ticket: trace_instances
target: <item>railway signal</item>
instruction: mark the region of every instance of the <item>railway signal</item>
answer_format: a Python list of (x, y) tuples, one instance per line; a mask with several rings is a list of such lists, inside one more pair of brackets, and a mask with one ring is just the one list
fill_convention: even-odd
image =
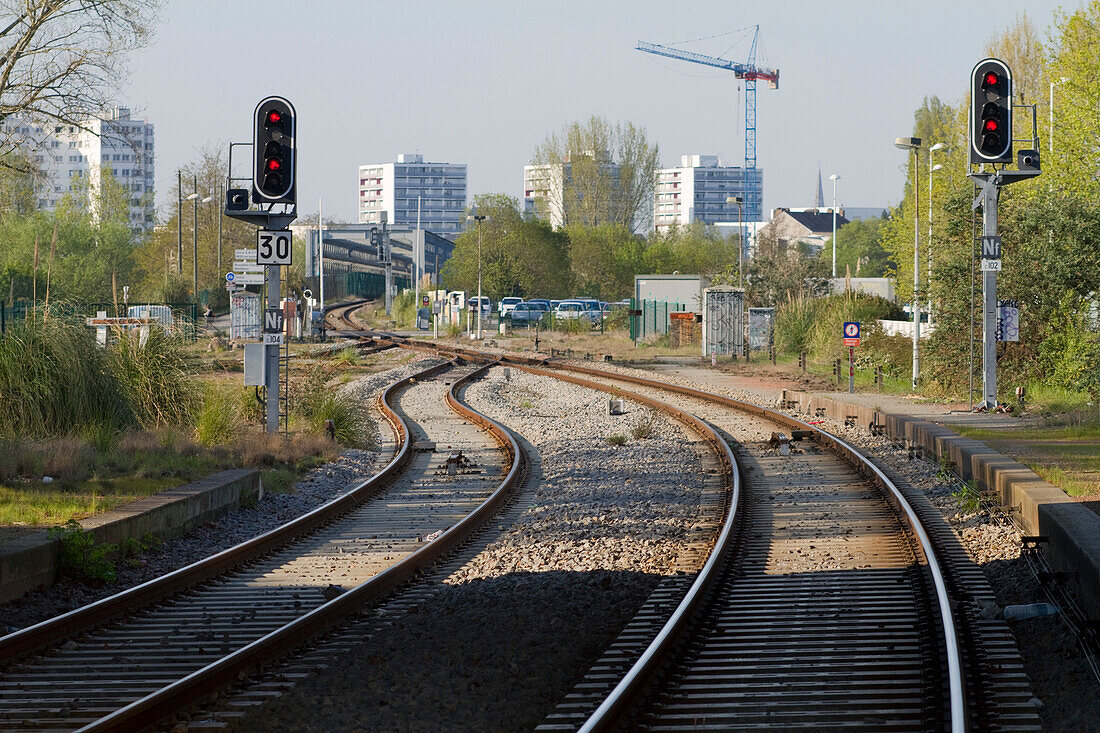
[(988, 58), (979, 62), (972, 71), (970, 117), (970, 162), (975, 164), (988, 163), (1012, 163), (1012, 78), (1009, 66), (999, 59)]
[(295, 203), (296, 149), (295, 141), (296, 125), (296, 116), (293, 106), (286, 99), (273, 96), (263, 100), (257, 105), (254, 122), (253, 149), (254, 162), (253, 171), (253, 199), (262, 203)]

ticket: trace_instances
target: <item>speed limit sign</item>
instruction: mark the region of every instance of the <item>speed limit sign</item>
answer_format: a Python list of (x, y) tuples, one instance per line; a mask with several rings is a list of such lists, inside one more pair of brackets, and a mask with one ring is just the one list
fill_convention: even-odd
[(290, 230), (258, 230), (257, 235), (257, 253), (256, 262), (260, 265), (292, 265), (292, 238)]

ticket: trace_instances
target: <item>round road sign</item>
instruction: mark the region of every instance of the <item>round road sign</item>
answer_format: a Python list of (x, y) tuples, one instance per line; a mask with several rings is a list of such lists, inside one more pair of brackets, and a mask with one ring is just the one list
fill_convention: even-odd
[(227, 282), (232, 283), (235, 279), (235, 273), (233, 272), (230, 272), (226, 273), (225, 278)]
[(859, 338), (859, 324), (854, 322), (849, 322), (844, 324), (844, 336), (847, 338)]

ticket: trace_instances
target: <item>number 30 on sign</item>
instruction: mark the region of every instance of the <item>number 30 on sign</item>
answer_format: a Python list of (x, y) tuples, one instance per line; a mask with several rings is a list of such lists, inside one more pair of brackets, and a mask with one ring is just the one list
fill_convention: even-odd
[(258, 230), (257, 235), (257, 264), (264, 265), (292, 265), (291, 233), (289, 230)]

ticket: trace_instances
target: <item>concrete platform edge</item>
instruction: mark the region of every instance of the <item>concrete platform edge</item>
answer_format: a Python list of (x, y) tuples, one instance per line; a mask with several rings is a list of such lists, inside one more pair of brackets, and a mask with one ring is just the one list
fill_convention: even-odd
[(1049, 541), (1043, 547), (1045, 556), (1056, 572), (1062, 573), (1091, 620), (1100, 620), (1100, 516), (1069, 497), (1059, 488), (1045, 481), (1025, 465), (990, 448), (982, 442), (961, 436), (948, 428), (930, 421), (902, 414), (892, 413), (795, 390), (783, 390), (781, 399), (789, 407), (813, 417), (821, 416), (875, 430), (919, 448), (927, 457), (939, 461), (945, 453), (949, 458), (952, 470), (965, 481), (974, 480), (980, 490), (995, 493), (1028, 534), (1046, 537)]
[[(117, 544), (125, 539), (140, 541), (147, 534), (163, 539), (179, 536), (192, 528), (248, 503), (261, 500), (263, 493), (260, 471), (253, 469), (234, 469), (221, 472), (191, 483), (171, 489), (81, 521), (81, 525), (99, 543)], [(0, 549), (0, 602), (6, 602), (20, 597), (33, 589), (51, 586), (58, 577), (59, 540), (51, 539), (46, 530), (4, 544)]]

